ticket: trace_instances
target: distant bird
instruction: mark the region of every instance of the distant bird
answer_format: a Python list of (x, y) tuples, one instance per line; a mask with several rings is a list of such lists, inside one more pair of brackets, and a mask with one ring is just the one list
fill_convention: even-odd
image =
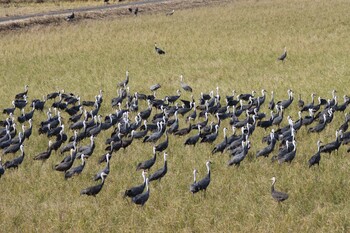
[(308, 162), (309, 164), (309, 168), (314, 165), (317, 164), (318, 166), (321, 158), (320, 147), (321, 141), (319, 140), (318, 139), (317, 144), (318, 149), (316, 153), (317, 154), (315, 154), (310, 158)]
[(136, 7), (134, 11), (134, 14), (136, 17), (139, 11), (138, 7)]
[(153, 85), (150, 87), (150, 89), (152, 92), (157, 90), (162, 86), (158, 83)]
[(285, 46), (284, 51), (277, 59), (278, 60), (282, 61), (283, 63), (285, 59), (286, 59), (287, 55), (287, 50)]
[(149, 188), (149, 180), (147, 177), (145, 184), (146, 182), (146, 192), (140, 194), (132, 198), (132, 202), (138, 205), (139, 205), (143, 206), (147, 201), (149, 198), (150, 191)]
[(281, 202), (287, 199), (288, 199), (288, 194), (283, 192), (276, 191), (274, 187), (276, 180), (275, 176), (274, 178), (273, 176), (271, 180), (272, 180), (271, 193), (272, 197), (278, 202)]
[(118, 84), (119, 87), (126, 87), (128, 85), (129, 81), (129, 71), (126, 71), (126, 76), (125, 80), (124, 80), (119, 83)]
[(105, 176), (106, 178), (107, 174), (103, 173), (101, 175), (102, 182), (100, 184), (93, 186), (87, 187), (89, 188), (83, 189), (80, 193), (80, 195), (84, 195), (84, 194), (89, 196), (93, 196), (96, 197), (96, 196), (101, 190), (103, 186), (105, 181)]
[(164, 152), (164, 166), (149, 176), (149, 180), (150, 182), (154, 180), (159, 180), (159, 181), (166, 175), (167, 171), (167, 154), (168, 153)]
[(187, 84), (183, 82), (183, 75), (180, 75), (180, 82), (181, 86), (185, 91), (192, 92), (192, 88)]
[(75, 17), (75, 15), (73, 11), (72, 13), (65, 18), (67, 20), (65, 21), (70, 21), (74, 19)]
[(193, 194), (198, 192), (199, 190), (196, 180), (196, 175), (197, 171), (198, 170), (194, 169), (193, 174), (194, 178), (194, 182), (190, 185), (190, 192)]
[(165, 53), (165, 51), (158, 47), (157, 46), (156, 42), (155, 45), (155, 51), (160, 55), (164, 55)]
[(109, 4), (109, 0), (104, 0), (104, 2), (106, 5)]
[(206, 162), (207, 171), (207, 175), (202, 179), (198, 181), (196, 185), (198, 189), (198, 191), (202, 190), (206, 191), (206, 190), (210, 183), (211, 179), (210, 174), (211, 176), (210, 166), (211, 162), (209, 161)]
[(131, 197), (131, 198), (136, 196), (142, 193), (145, 187), (146, 183), (146, 172), (144, 170), (142, 171), (143, 183), (141, 185), (135, 186), (131, 188), (126, 190), (124, 194), (124, 197)]
[(174, 14), (175, 10), (173, 10), (168, 12), (167, 11), (166, 16), (172, 16)]

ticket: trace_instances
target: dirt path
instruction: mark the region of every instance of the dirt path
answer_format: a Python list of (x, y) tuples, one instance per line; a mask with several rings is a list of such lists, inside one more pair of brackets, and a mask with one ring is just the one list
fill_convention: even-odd
[(15, 30), (22, 28), (26, 28), (31, 26), (38, 25), (56, 24), (65, 21), (65, 17), (73, 11), (74, 11), (76, 16), (74, 20), (76, 21), (84, 19), (89, 19), (130, 15), (128, 8), (140, 7), (139, 15), (162, 11), (191, 8), (209, 5), (215, 5), (222, 4), (230, 1), (228, 0), (219, 1), (221, 0), (144, 0), (144, 1), (124, 3), (122, 4), (112, 4), (100, 6), (82, 7), (71, 9), (67, 9), (47, 12), (5, 17), (0, 17), (0, 31)]

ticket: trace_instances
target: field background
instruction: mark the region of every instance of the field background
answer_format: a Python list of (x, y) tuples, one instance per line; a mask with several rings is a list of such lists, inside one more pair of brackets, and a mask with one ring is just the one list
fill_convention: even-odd
[[(346, 0), (325, 1), (273, 0), (256, 1), (234, 1), (216, 6), (176, 11), (172, 17), (166, 17), (162, 11), (157, 14), (73, 23), (64, 23), (58, 26), (43, 27), (39, 26), (20, 31), (4, 32), (0, 34), (0, 108), (10, 107), (15, 94), (22, 91), (25, 84), (29, 84), (29, 100), (63, 89), (80, 96), (84, 100), (92, 100), (102, 88), (104, 100), (100, 113), (102, 117), (114, 111), (110, 104), (110, 99), (118, 95), (116, 84), (124, 79), (126, 69), (130, 72), (130, 91), (150, 94), (149, 86), (159, 82), (163, 87), (156, 93), (159, 98), (175, 94), (180, 87), (179, 75), (183, 74), (186, 82), (192, 86), (195, 99), (203, 92), (208, 93), (218, 87), (221, 96), (230, 95), (232, 90), (242, 94), (266, 89), (269, 93), (274, 91), (276, 100), (287, 99), (287, 89), (293, 89), (296, 99), (285, 114), (297, 119), (297, 101), (299, 93), (308, 104), (312, 91), (326, 99), (331, 98), (331, 90), (336, 89), (340, 103), (344, 94), (349, 95), (349, 57), (350, 47), (349, 14), (350, 6)], [(211, 156), (212, 145), (199, 145), (195, 147), (183, 147), (184, 138), (171, 137), (168, 151), (168, 173), (160, 183), (152, 183), (150, 199), (142, 209), (121, 198), (124, 190), (141, 182), (141, 173), (135, 171), (136, 163), (152, 157), (152, 145), (136, 141), (126, 150), (115, 153), (111, 161), (111, 172), (106, 181), (103, 189), (96, 199), (78, 195), (81, 189), (94, 184), (91, 177), (105, 165), (97, 165), (97, 158), (104, 153), (104, 142), (112, 130), (101, 133), (96, 140), (96, 149), (81, 175), (65, 182), (62, 174), (51, 169), (63, 158), (57, 153), (44, 163), (33, 161), (32, 157), (46, 149), (48, 138), (37, 133), (37, 125), (46, 118), (45, 113), (36, 112), (34, 118), (34, 134), (25, 144), (26, 158), (18, 170), (8, 170), (0, 180), (0, 203), (2, 211), (0, 227), (4, 232), (171, 232), (350, 232), (349, 171), (349, 158), (344, 145), (337, 154), (323, 156), (319, 168), (308, 169), (307, 161), (316, 151), (316, 142), (319, 138), (326, 143), (334, 140), (336, 130), (344, 120), (343, 114), (337, 112), (334, 121), (320, 134), (308, 134), (304, 128), (297, 133), (298, 146), (296, 159), (289, 165), (279, 165), (271, 162), (270, 158), (255, 158), (255, 153), (266, 145), (261, 143), (261, 138), (268, 133), (258, 128), (251, 139), (252, 147), (239, 168), (226, 166), (228, 154)], [(209, 158), (212, 162), (212, 181), (204, 198), (200, 193), (192, 197), (188, 189), (192, 179), (192, 170), (197, 167), (199, 179), (206, 174), (205, 163)], [(291, 197), (280, 206), (270, 196), (270, 179), (273, 175), (277, 177), (276, 189), (288, 192)], [(284, 64), (276, 61), (286, 45), (289, 57)], [(154, 41), (168, 53), (164, 57), (157, 56), (154, 51)], [(152, 171), (163, 166), (162, 156), (159, 157)], [(190, 99), (190, 95), (183, 92), (181, 98)], [(266, 103), (260, 111), (269, 113)], [(146, 103), (140, 102), (140, 109), (146, 109)], [(4, 155), (3, 162), (14, 156)], [(215, 143), (222, 141), (223, 137), (221, 133)], [(227, 119), (222, 126), (229, 126)], [(181, 127), (186, 125), (181, 118)]]

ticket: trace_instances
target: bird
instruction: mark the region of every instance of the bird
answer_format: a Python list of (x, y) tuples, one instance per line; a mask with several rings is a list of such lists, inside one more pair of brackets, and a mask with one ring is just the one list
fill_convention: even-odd
[(124, 194), (124, 197), (130, 197), (132, 198), (142, 193), (145, 187), (146, 183), (146, 171), (144, 170), (142, 171), (143, 183), (141, 185), (135, 186), (131, 188), (126, 190)]
[(173, 8), (173, 10), (166, 13), (166, 16), (172, 16), (174, 14), (175, 10)]
[(145, 183), (146, 188), (146, 192), (139, 194), (132, 198), (132, 202), (138, 205), (139, 205), (143, 206), (147, 201), (149, 198), (150, 191), (149, 188), (149, 180), (147, 177)]
[(96, 181), (102, 178), (101, 175), (103, 173), (105, 173), (107, 176), (110, 172), (110, 160), (111, 156), (108, 152), (105, 156), (106, 160), (106, 166), (94, 176), (93, 180)]
[(197, 185), (198, 191), (204, 190), (205, 193), (208, 187), (210, 183), (211, 179), (210, 175), (211, 175), (210, 167), (211, 161), (207, 161), (206, 163), (207, 171), (207, 175), (205, 177), (198, 181), (196, 185)]
[(279, 158), (278, 159), (279, 164), (284, 163), (282, 162), (287, 162), (291, 163), (294, 159), (296, 155), (296, 142), (294, 139), (292, 142), (293, 146), (293, 150), (283, 155), (283, 157)]
[(73, 149), (71, 149), (70, 152), (71, 152), (69, 156), (68, 156), (62, 161), (58, 164), (55, 165), (54, 168), (56, 171), (65, 172), (71, 168), (76, 157), (77, 153), (77, 151)]
[(101, 176), (102, 182), (100, 184), (93, 186), (91, 186), (82, 190), (81, 189), (80, 195), (85, 195), (92, 196), (96, 197), (96, 196), (101, 190), (104, 184), (105, 180), (105, 178), (107, 175), (106, 173), (102, 173)]
[(5, 169), (2, 164), (2, 159), (0, 156), (0, 179), (3, 174), (4, 176), (5, 170)]
[(138, 7), (136, 7), (134, 11), (134, 14), (136, 17), (139, 11)]
[(286, 59), (287, 55), (287, 50), (285, 46), (284, 51), (277, 59), (278, 60), (282, 61), (283, 63), (285, 59)]
[(49, 140), (48, 147), (46, 151), (40, 153), (33, 158), (35, 160), (47, 160), (51, 155), (52, 149), (51, 144), (52, 146), (52, 142), (53, 141)]
[(6, 161), (4, 165), (5, 170), (6, 169), (13, 168), (18, 168), (19, 165), (21, 165), (24, 159), (25, 155), (24, 148), (23, 150), (24, 145), (22, 145), (24, 144), (20, 145), (21, 154), (20, 156), (13, 159), (9, 161)]
[(317, 125), (308, 129), (308, 132), (316, 132), (318, 133), (322, 131), (326, 126), (327, 121), (326, 120), (326, 114), (323, 114), (323, 119), (324, 119), (322, 123), (320, 123)]
[(336, 140), (325, 145), (321, 146), (320, 151), (322, 153), (327, 153), (331, 154), (331, 152), (335, 150), (336, 151), (338, 152), (338, 150), (342, 142), (341, 143), (341, 138), (343, 134), (341, 130), (340, 131), (336, 130)]
[(129, 71), (126, 71), (126, 76), (125, 80), (124, 80), (119, 83), (118, 84), (119, 87), (126, 87), (128, 85), (129, 81)]
[(272, 197), (279, 203), (286, 200), (289, 197), (287, 193), (276, 191), (274, 187), (276, 180), (275, 176), (274, 178), (273, 176), (271, 180), (272, 180), (271, 193)]
[(256, 157), (262, 156), (267, 157), (268, 157), (268, 156), (274, 149), (275, 143), (276, 145), (276, 140), (274, 136), (274, 132), (272, 131), (270, 134), (270, 144), (256, 153)]
[(25, 95), (26, 97), (28, 92), (28, 87), (30, 86), (26, 85), (25, 84), (24, 90), (25, 88), (25, 91), (17, 94), (15, 95), (15, 99), (23, 99)]
[(75, 15), (73, 11), (72, 13), (65, 18), (67, 20), (65, 21), (70, 21), (74, 19), (75, 17)]
[(195, 146), (197, 142), (198, 142), (201, 135), (201, 130), (200, 132), (201, 127), (202, 126), (198, 125), (198, 132), (197, 134), (186, 139), (185, 143), (183, 144), (186, 145), (191, 145)]
[(155, 84), (151, 86), (150, 85), (150, 90), (153, 92), (159, 89), (161, 86), (158, 82), (157, 84)]
[(83, 154), (81, 157), (82, 162), (81, 165), (80, 165), (76, 167), (71, 168), (65, 172), (65, 179), (67, 179), (73, 177), (75, 175), (79, 175), (83, 170), (85, 166), (85, 157)]
[(109, 4), (109, 0), (104, 0), (104, 2), (107, 6)]
[(155, 45), (155, 51), (160, 55), (164, 55), (165, 53), (165, 51), (158, 47), (156, 43), (155, 43), (154, 47)]
[(213, 150), (212, 149), (212, 154), (219, 152), (223, 153), (223, 152), (228, 144), (226, 132), (227, 130), (227, 128), (225, 128), (223, 129), (224, 137), (224, 141), (223, 141), (215, 146)]
[(165, 132), (166, 136), (166, 140), (155, 146), (155, 151), (158, 152), (162, 152), (168, 148), (169, 142), (168, 138), (168, 134), (167, 129)]
[(168, 153), (164, 152), (164, 166), (156, 171), (152, 174), (149, 176), (149, 180), (150, 182), (155, 180), (159, 180), (159, 181), (166, 175), (167, 171), (167, 154)]
[(192, 92), (192, 88), (187, 84), (183, 82), (183, 75), (180, 75), (180, 82), (181, 86), (184, 90), (188, 92)]
[(197, 171), (198, 170), (194, 169), (193, 174), (194, 178), (194, 182), (190, 185), (190, 192), (193, 194), (198, 192), (199, 190), (196, 180), (196, 175)]
[(154, 164), (156, 160), (156, 149), (157, 148), (153, 147), (153, 157), (150, 159), (145, 161), (138, 164), (136, 170), (141, 170), (141, 169), (145, 170), (149, 170)]
[(318, 139), (317, 144), (318, 149), (316, 153), (317, 154), (315, 154), (310, 158), (308, 162), (309, 166), (309, 168), (316, 164), (319, 165), (319, 164), (321, 157), (320, 149), (321, 141), (319, 140)]

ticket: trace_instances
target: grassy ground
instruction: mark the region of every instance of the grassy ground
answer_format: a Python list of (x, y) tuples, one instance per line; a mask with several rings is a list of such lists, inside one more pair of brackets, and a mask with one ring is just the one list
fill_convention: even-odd
[[(22, 91), (24, 85), (29, 84), (29, 99), (39, 98), (48, 93), (60, 89), (80, 95), (82, 99), (92, 100), (101, 88), (104, 92), (104, 101), (100, 113), (104, 116), (114, 111), (110, 106), (110, 99), (117, 95), (117, 83), (124, 79), (125, 70), (130, 70), (130, 92), (150, 93), (149, 86), (159, 82), (163, 87), (156, 93), (159, 98), (172, 94), (180, 87), (179, 75), (184, 73), (185, 81), (193, 87), (196, 101), (202, 91), (207, 93), (218, 86), (221, 96), (230, 95), (233, 88), (238, 94), (264, 89), (275, 92), (275, 99), (287, 99), (287, 88), (295, 92), (296, 100), (284, 114), (297, 118), (297, 97), (299, 93), (306, 102), (310, 102), (310, 93), (314, 92), (325, 98), (331, 98), (331, 90), (336, 89), (341, 102), (341, 95), (348, 94), (349, 58), (349, 4), (343, 0), (329, 1), (268, 0), (263, 1), (237, 1), (222, 6), (176, 11), (172, 17), (165, 17), (163, 13), (112, 20), (69, 23), (54, 27), (34, 27), (27, 30), (1, 34), (0, 61), (1, 99), (0, 108), (9, 107), (15, 94)], [(350, 228), (349, 178), (349, 159), (345, 147), (341, 147), (338, 155), (322, 156), (320, 168), (307, 169), (307, 161), (316, 150), (316, 142), (319, 138), (326, 143), (334, 140), (335, 130), (343, 121), (343, 115), (337, 112), (334, 121), (320, 134), (308, 134), (304, 128), (297, 133), (298, 146), (296, 159), (289, 165), (272, 164), (270, 159), (255, 158), (255, 153), (264, 146), (260, 139), (268, 133), (258, 128), (251, 139), (252, 147), (248, 155), (239, 168), (226, 166), (227, 154), (212, 156), (210, 152), (214, 145), (199, 145), (195, 148), (182, 146), (185, 139), (171, 136), (168, 152), (168, 175), (159, 183), (151, 183), (151, 197), (142, 209), (121, 198), (125, 188), (141, 183), (141, 173), (135, 171), (136, 163), (152, 157), (152, 145), (136, 141), (127, 149), (114, 154), (111, 163), (111, 171), (101, 192), (96, 199), (79, 195), (80, 190), (95, 183), (90, 179), (102, 166), (97, 164), (98, 157), (104, 153), (104, 140), (110, 135), (111, 130), (104, 132), (97, 137), (95, 154), (89, 159), (82, 175), (66, 182), (62, 174), (52, 170), (53, 166), (63, 158), (57, 153), (44, 163), (36, 162), (31, 159), (47, 147), (47, 138), (37, 132), (25, 143), (26, 159), (17, 171), (7, 171), (0, 181), (1, 190), (0, 201), (3, 210), (0, 225), (4, 232), (42, 231), (55, 232), (205, 232), (348, 232)], [(200, 178), (206, 174), (205, 163), (209, 158), (212, 162), (212, 181), (204, 198), (201, 194), (191, 196), (188, 190), (194, 168), (198, 169)], [(291, 197), (280, 206), (270, 196), (270, 179), (273, 175), (277, 177), (276, 189), (288, 192)], [(276, 61), (286, 45), (289, 56), (284, 64)], [(154, 51), (154, 41), (168, 53), (164, 57), (157, 56)], [(34, 124), (37, 130), (38, 123), (46, 118), (45, 113), (36, 112)], [(159, 156), (153, 171), (163, 165), (162, 156)], [(183, 93), (181, 98), (190, 99), (189, 93)], [(4, 155), (3, 162), (14, 156)], [(216, 143), (223, 140), (221, 131)], [(261, 111), (268, 113), (266, 103)], [(145, 103), (141, 102), (141, 110), (146, 108)], [(181, 127), (186, 125), (181, 117)], [(222, 126), (229, 126), (225, 120)]]

